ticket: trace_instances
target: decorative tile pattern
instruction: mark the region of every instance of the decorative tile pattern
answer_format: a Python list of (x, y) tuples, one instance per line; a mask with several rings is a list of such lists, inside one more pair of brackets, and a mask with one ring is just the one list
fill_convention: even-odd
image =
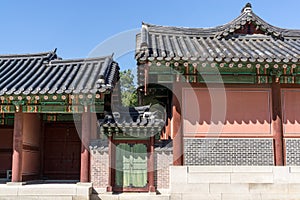
[(173, 161), (173, 151), (172, 144), (170, 141), (170, 143), (158, 145), (158, 143), (155, 148), (155, 185), (159, 191), (160, 188), (161, 189), (168, 189), (169, 187), (169, 166), (172, 165)]
[(91, 175), (91, 183), (92, 181), (94, 187), (97, 188), (106, 188), (108, 184), (108, 175), (109, 163), (108, 144), (108, 140), (96, 140), (91, 142), (91, 147), (90, 151), (91, 155), (91, 167), (90, 171)]
[(286, 147), (286, 165), (293, 166), (300, 166), (300, 139), (295, 139), (290, 138), (292, 139), (285, 139)]
[(185, 165), (246, 165), (255, 166), (270, 165), (274, 165), (273, 143), (272, 139), (221, 139), (190, 139), (184, 138), (184, 153)]

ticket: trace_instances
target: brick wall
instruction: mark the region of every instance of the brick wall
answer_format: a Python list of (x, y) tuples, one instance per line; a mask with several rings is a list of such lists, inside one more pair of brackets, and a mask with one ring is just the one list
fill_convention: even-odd
[(242, 200), (284, 200), (300, 199), (300, 167), (274, 166), (170, 166), (170, 187), (171, 199), (176, 200), (205, 200), (211, 199), (218, 200), (231, 200), (235, 199)]
[(286, 165), (291, 166), (300, 166), (300, 138), (288, 138), (290, 139), (285, 139), (286, 149)]
[[(91, 182), (93, 183), (93, 187), (99, 189), (98, 192), (104, 192), (107, 185), (108, 179), (109, 158), (108, 149), (108, 140), (95, 140), (91, 142), (91, 150), (90, 148), (91, 155)], [(169, 168), (173, 161), (173, 154), (172, 143), (166, 142), (157, 143), (155, 147), (155, 185), (159, 191), (164, 192), (169, 189)]]
[(155, 148), (155, 186), (156, 186), (158, 191), (159, 191), (163, 189), (169, 189), (169, 166), (172, 165), (173, 161), (173, 152), (172, 143), (168, 143), (164, 144), (157, 144)]
[[(108, 179), (108, 172), (109, 164), (108, 157), (109, 159), (108, 150), (108, 140), (95, 140), (91, 142), (91, 150), (90, 148), (91, 156), (91, 181), (93, 184), (94, 188), (101, 188), (103, 189), (98, 191), (104, 191), (107, 185)], [(169, 168), (173, 161), (173, 152), (172, 143), (165, 142), (163, 143), (157, 143), (155, 147), (155, 156), (154, 154), (155, 161), (155, 185), (158, 190), (165, 189), (169, 189)]]
[(184, 157), (185, 165), (252, 165), (256, 166), (267, 165), (274, 165), (273, 140), (271, 139), (232, 139), (228, 138), (224, 139), (216, 138), (218, 139), (204, 138), (199, 139), (193, 138), (184, 138)]
[(101, 188), (105, 189), (107, 187), (108, 179), (109, 158), (108, 149), (108, 141), (106, 140), (96, 140), (91, 142), (91, 147), (90, 151), (91, 159), (91, 167), (90, 171), (91, 181), (93, 183), (93, 187), (96, 188)]

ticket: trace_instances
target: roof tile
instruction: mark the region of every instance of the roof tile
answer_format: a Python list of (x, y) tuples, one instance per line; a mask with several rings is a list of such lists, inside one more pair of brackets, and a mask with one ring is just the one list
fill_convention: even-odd
[(119, 73), (119, 67), (117, 63), (113, 61), (112, 56), (108, 56), (96, 58), (65, 60), (58, 59), (55, 51), (52, 52), (35, 54), (11, 55), (0, 55), (0, 75), (1, 79), (0, 84), (0, 95), (16, 95), (45, 94), (94, 93), (99, 91), (99, 85), (95, 84), (102, 75), (105, 79), (105, 86), (113, 87), (118, 79)]
[[(164, 60), (168, 61), (173, 60), (177, 61), (180, 60), (197, 59), (200, 61), (207, 60), (205, 61), (228, 62), (282, 62), (300, 62), (300, 30), (285, 29), (273, 26), (264, 21), (252, 11), (251, 7), (246, 6), (238, 17), (227, 24), (211, 28), (194, 28), (178, 27), (160, 26), (143, 23), (141, 33), (137, 35), (137, 40), (136, 59), (140, 61), (155, 60)], [(253, 24), (255, 28), (261, 31), (254, 34), (243, 34), (235, 32), (247, 23)]]

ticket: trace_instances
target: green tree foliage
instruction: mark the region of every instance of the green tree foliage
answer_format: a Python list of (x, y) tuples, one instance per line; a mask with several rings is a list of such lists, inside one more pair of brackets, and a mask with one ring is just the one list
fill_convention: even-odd
[(120, 72), (120, 78), (121, 98), (123, 106), (136, 106), (138, 102), (137, 93), (134, 83), (134, 75), (133, 75), (131, 70), (129, 69), (125, 70)]

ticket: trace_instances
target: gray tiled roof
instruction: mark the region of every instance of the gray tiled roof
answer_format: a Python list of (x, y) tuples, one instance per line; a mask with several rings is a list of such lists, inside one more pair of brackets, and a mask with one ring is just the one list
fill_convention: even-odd
[[(161, 111), (151, 107), (149, 104), (148, 106), (130, 107), (121, 107), (123, 106), (117, 107), (115, 105), (114, 111), (110, 113), (106, 113), (105, 118), (103, 119), (99, 119), (98, 121), (100, 126), (107, 127), (117, 127), (121, 129), (134, 128), (153, 128), (161, 130), (164, 126), (164, 115)], [(135, 131), (137, 130), (132, 130)]]
[[(225, 25), (219, 26), (212, 28), (192, 28), (178, 27), (160, 26), (143, 23), (141, 33), (137, 34), (136, 59), (141, 62), (155, 60), (175, 61), (182, 60), (221, 62), (260, 62), (293, 63), (300, 62), (300, 30), (285, 29), (273, 26), (269, 24), (256, 15), (249, 6), (244, 8), (240, 16)], [(257, 30), (265, 34), (238, 34), (235, 32), (245, 25), (249, 23), (253, 24)]]
[(36, 95), (41, 94), (48, 94), (91, 93), (97, 93), (99, 86), (97, 82), (101, 77), (105, 79), (104, 85), (109, 87), (114, 85), (118, 78), (119, 68), (117, 63), (113, 61), (112, 56), (93, 58), (69, 60), (62, 60), (58, 58), (55, 51), (35, 54), (13, 55), (0, 55), (0, 95), (28, 95), (32, 94)]

